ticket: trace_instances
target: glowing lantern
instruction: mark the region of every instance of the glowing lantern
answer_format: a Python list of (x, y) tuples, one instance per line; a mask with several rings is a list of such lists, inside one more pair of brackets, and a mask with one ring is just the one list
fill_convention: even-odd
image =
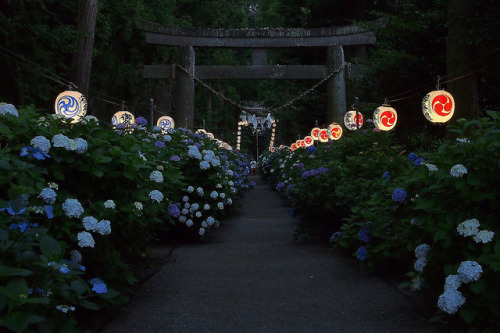
[(57, 96), (55, 103), (55, 113), (63, 116), (66, 118), (70, 118), (72, 119), (71, 123), (76, 123), (80, 121), (86, 115), (87, 109), (87, 103), (85, 97), (80, 93), (76, 91), (65, 91)]
[(297, 145), (298, 144), (295, 143), (291, 144), (291, 150), (293, 150), (293, 151), (297, 149)]
[(326, 129), (320, 129), (319, 134), (319, 141), (325, 143), (323, 142), (328, 142), (328, 130)]
[(201, 135), (203, 134), (207, 135), (207, 132), (203, 129), (199, 129), (195, 132)]
[(120, 111), (116, 113), (115, 113), (112, 118), (112, 123), (115, 127), (119, 124), (123, 124), (128, 127), (135, 123), (135, 118), (133, 114), (127, 111)]
[(327, 130), (328, 136), (331, 140), (339, 140), (341, 137), (343, 133), (343, 129), (342, 128), (339, 124), (335, 123), (332, 123), (328, 128)]
[(388, 105), (384, 104), (375, 110), (373, 116), (373, 121), (375, 126), (379, 129), (384, 131), (388, 131), (394, 128), (397, 122), (397, 114), (396, 110)]
[(344, 123), (347, 129), (352, 130), (356, 130), (359, 128), (361, 128), (364, 122), (363, 116), (360, 112), (352, 111), (347, 111), (344, 117)]
[(207, 134), (206, 132), (207, 137), (212, 140), (214, 139), (214, 135), (212, 133), (208, 132)]
[(313, 128), (311, 131), (311, 137), (315, 140), (319, 140), (319, 136), (320, 128)]
[(305, 148), (306, 146), (305, 141), (303, 140), (299, 140), (299, 143), (300, 147)]
[(304, 138), (305, 143), (307, 147), (309, 147), (313, 145), (314, 143), (314, 138), (313, 140), (312, 136), (308, 136)]
[(162, 128), (162, 130), (166, 131), (166, 130), (175, 128), (175, 123), (173, 119), (171, 117), (167, 116), (163, 116), (158, 119), (157, 124), (158, 127)]
[(422, 110), (426, 119), (432, 122), (443, 123), (449, 121), (452, 117), (454, 113), (455, 105), (454, 99), (452, 95), (446, 91), (440, 90), (436, 90), (438, 91), (433, 91), (424, 96), (422, 104)]

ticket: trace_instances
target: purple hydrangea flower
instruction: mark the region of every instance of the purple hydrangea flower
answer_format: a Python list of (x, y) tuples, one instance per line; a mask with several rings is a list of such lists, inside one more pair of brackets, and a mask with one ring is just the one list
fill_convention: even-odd
[(399, 203), (403, 203), (405, 200), (407, 194), (406, 194), (405, 190), (404, 190), (400, 188), (396, 188), (393, 192), (392, 196), (392, 200)]
[(336, 239), (341, 237), (343, 234), (342, 232), (338, 231), (334, 233), (333, 233), (331, 237), (330, 238), (330, 242), (332, 242), (336, 240)]
[(361, 228), (358, 234), (358, 237), (361, 241), (365, 243), (369, 243), (372, 237), (371, 232), (369, 227), (365, 227)]
[(421, 162), (422, 164), (425, 160), (423, 158), (419, 158), (415, 160), (413, 164), (416, 166), (420, 166), (422, 165)]
[(180, 161), (180, 157), (176, 155), (174, 155), (170, 157), (170, 160), (173, 161), (177, 162)]
[(201, 144), (197, 142), (194, 143), (194, 144), (197, 148), (201, 148)]
[(170, 204), (169, 207), (168, 211), (169, 215), (175, 218), (177, 218), (179, 217), (181, 212), (180, 213), (179, 207), (175, 204)]
[(314, 153), (316, 148), (315, 147), (313, 144), (312, 146), (311, 146), (307, 149), (307, 153), (309, 154), (313, 154)]
[(194, 138), (199, 140), (200, 138), (201, 140), (201, 135), (198, 133), (196, 133), (192, 136), (194, 136)]
[(364, 261), (366, 258), (368, 252), (366, 247), (364, 246), (362, 246), (357, 250), (356, 255), (358, 260)]
[(279, 182), (276, 187), (276, 189), (279, 193), (280, 192), (284, 189), (285, 185), (283, 182)]
[(187, 142), (188, 144), (192, 144), (195, 142), (191, 139), (188, 139)]
[(382, 175), (383, 181), (384, 183), (389, 179), (391, 178), (391, 174), (387, 171)]
[(304, 164), (302, 163), (297, 163), (297, 165), (296, 165), (298, 169), (303, 169), (304, 168)]
[(136, 118), (136, 119), (135, 123), (140, 126), (146, 126), (148, 122), (147, 121), (144, 117), (140, 117)]
[(165, 143), (162, 141), (157, 141), (153, 144), (156, 146), (160, 148), (164, 148), (165, 147)]

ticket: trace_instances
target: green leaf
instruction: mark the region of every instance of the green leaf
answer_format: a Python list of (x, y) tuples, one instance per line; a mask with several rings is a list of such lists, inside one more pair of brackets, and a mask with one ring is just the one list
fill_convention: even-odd
[(53, 238), (47, 235), (40, 240), (40, 248), (42, 252), (49, 260), (53, 260), (60, 256), (61, 252), (61, 247), (58, 241), (57, 241)]
[(0, 169), (7, 170), (11, 170), (11, 164), (4, 160), (0, 160)]
[(475, 309), (470, 307), (466, 308), (461, 308), (459, 312), (460, 316), (466, 323), (471, 324), (474, 320), (476, 316), (477, 313)]
[(0, 294), (0, 313), (2, 312), (4, 308), (7, 303), (7, 298), (4, 296), (6, 295)]
[(117, 291), (113, 289), (108, 288), (106, 293), (100, 294), (99, 295), (100, 297), (105, 299), (109, 299), (117, 297), (117, 296), (121, 294)]
[(13, 267), (6, 266), (0, 265), (0, 276), (28, 276), (32, 274), (33, 273), (31, 270)]
[(58, 180), (65, 180), (65, 177), (63, 173), (59, 171), (55, 170), (52, 170), (52, 173), (55, 179), (56, 178)]
[(27, 328), (28, 324), (28, 316), (25, 314), (21, 312), (11, 312), (4, 316), (2, 320), (0, 321), (0, 325), (5, 326), (9, 329), (13, 331), (19, 332), (23, 331)]
[(38, 323), (42, 322), (46, 320), (47, 319), (41, 316), (29, 314), (27, 319), (28, 323)]
[(91, 310), (95, 310), (95, 311), (99, 310), (99, 309), (98, 305), (92, 302), (86, 300), (82, 300), (81, 302), (80, 300), (80, 306), (82, 306), (84, 308)]
[(80, 295), (88, 291), (90, 289), (84, 283), (78, 280), (75, 280), (71, 282), (71, 288), (79, 295)]

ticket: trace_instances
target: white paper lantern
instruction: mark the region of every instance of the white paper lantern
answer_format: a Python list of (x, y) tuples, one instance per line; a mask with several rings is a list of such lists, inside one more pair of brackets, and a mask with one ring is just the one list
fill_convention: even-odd
[(319, 141), (324, 143), (327, 142), (328, 142), (328, 130), (326, 129), (320, 129), (318, 137), (319, 137)]
[(455, 104), (453, 96), (449, 93), (443, 90), (436, 90), (438, 91), (433, 91), (424, 96), (422, 103), (422, 110), (426, 119), (432, 122), (439, 123), (443, 123), (449, 121), (452, 117), (454, 113), (455, 108)]
[(212, 133), (208, 132), (207, 134), (206, 132), (207, 137), (212, 140), (214, 139), (214, 135)]
[(327, 130), (328, 136), (331, 140), (338, 140), (342, 137), (343, 131), (342, 127), (337, 123), (332, 123), (328, 128)]
[(86, 115), (87, 111), (87, 102), (84, 96), (80, 93), (76, 91), (64, 91), (58, 95), (55, 101), (55, 113), (63, 116), (66, 118), (72, 119), (71, 123), (75, 123), (80, 122), (82, 118)]
[(311, 129), (311, 137), (315, 140), (319, 140), (319, 136), (320, 128), (316, 128), (318, 127)]
[(375, 127), (383, 131), (388, 131), (394, 128), (397, 122), (397, 114), (396, 110), (388, 105), (384, 104), (375, 110), (373, 116), (373, 120)]
[(359, 128), (361, 128), (364, 122), (363, 116), (360, 112), (352, 111), (347, 111), (344, 117), (344, 123), (346, 128), (350, 130), (356, 130)]
[(122, 124), (128, 127), (135, 123), (135, 118), (133, 114), (128, 111), (118, 111), (113, 115), (112, 120), (112, 124), (113, 126), (117, 126), (118, 124)]
[(167, 116), (163, 116), (159, 118), (157, 122), (157, 126), (161, 128), (166, 131), (166, 130), (175, 128), (175, 123), (173, 119), (171, 117)]
[(307, 147), (309, 147), (313, 145), (314, 145), (314, 138), (313, 140), (312, 136), (308, 136), (304, 138), (305, 143)]

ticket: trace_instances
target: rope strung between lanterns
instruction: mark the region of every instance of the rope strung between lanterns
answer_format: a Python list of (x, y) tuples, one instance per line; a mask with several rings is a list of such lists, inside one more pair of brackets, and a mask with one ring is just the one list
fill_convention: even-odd
[[(305, 96), (312, 92), (335, 75), (339, 73), (344, 69), (347, 69), (348, 77), (350, 76), (351, 72), (351, 65), (352, 64), (345, 62), (327, 76), (314, 85), (310, 88), (298, 96), (292, 99), (286, 103), (278, 107), (270, 109), (266, 108), (258, 112), (259, 113), (274, 113), (290, 106)], [(199, 83), (207, 89), (218, 97), (222, 99), (226, 102), (231, 104), (239, 109), (249, 113), (258, 113), (254, 110), (252, 110), (245, 107), (225, 96), (198, 78), (186, 69), (178, 64), (175, 64), (175, 66), (191, 77), (195, 81)]]

